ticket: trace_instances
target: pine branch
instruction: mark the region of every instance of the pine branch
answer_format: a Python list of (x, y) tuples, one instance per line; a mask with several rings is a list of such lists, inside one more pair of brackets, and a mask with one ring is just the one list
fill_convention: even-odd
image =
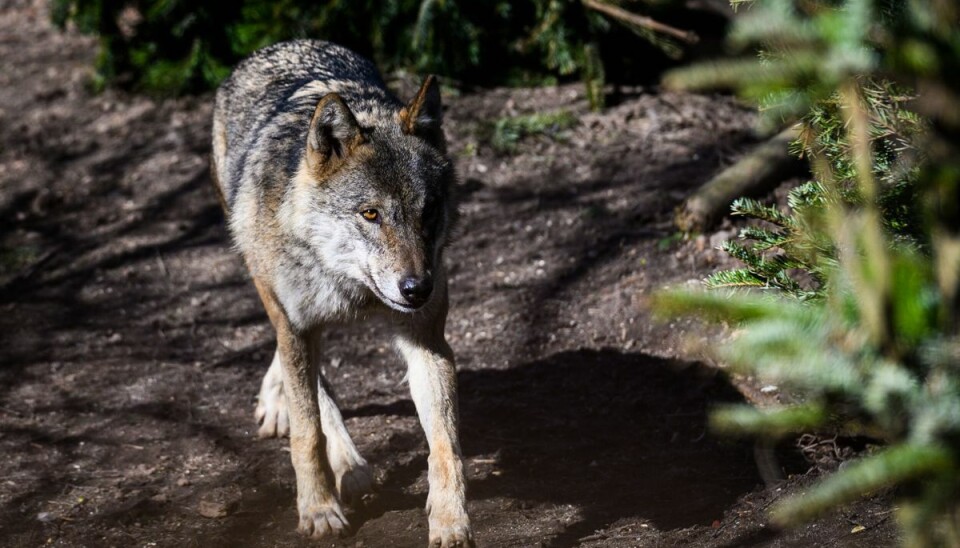
[(739, 238), (745, 240), (753, 240), (753, 249), (763, 251), (777, 247), (781, 247), (789, 241), (789, 237), (787, 233), (777, 230), (770, 230), (755, 226), (747, 226), (740, 230)]
[(795, 220), (774, 207), (765, 205), (756, 200), (748, 198), (740, 198), (731, 203), (731, 210), (732, 214), (736, 215), (753, 217), (785, 228), (791, 228), (795, 227)]
[(792, 318), (799, 323), (808, 323), (812, 321), (811, 310), (798, 304), (779, 299), (748, 293), (737, 293), (727, 290), (705, 291), (682, 291), (676, 290), (656, 293), (652, 301), (653, 309), (659, 316), (668, 316), (695, 315), (707, 321), (736, 323), (774, 318)]
[(761, 410), (748, 405), (731, 405), (718, 408), (710, 414), (709, 423), (712, 430), (720, 434), (733, 435), (754, 435), (769, 439), (777, 439), (789, 434), (814, 431), (826, 422), (828, 415), (823, 406), (817, 403), (807, 403), (809, 404)]
[(704, 284), (710, 289), (729, 288), (746, 288), (750, 287), (759, 288), (769, 287), (768, 282), (747, 269), (737, 269), (735, 270), (726, 270), (717, 272), (709, 276), (704, 280)]
[(721, 249), (726, 252), (734, 258), (742, 262), (752, 271), (760, 273), (764, 272), (764, 260), (762, 256), (751, 249), (743, 245), (736, 241), (728, 240), (721, 244)]

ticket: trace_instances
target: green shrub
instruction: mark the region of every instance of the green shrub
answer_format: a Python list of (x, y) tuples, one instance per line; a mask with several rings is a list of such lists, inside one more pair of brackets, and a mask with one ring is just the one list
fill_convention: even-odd
[[(829, 207), (834, 245), (847, 249), (836, 266), (822, 269), (830, 283), (822, 300), (803, 302), (766, 295), (722, 291), (661, 294), (657, 303), (662, 313), (694, 314), (737, 324), (741, 333), (719, 351), (719, 357), (735, 371), (758, 376), (796, 391), (804, 402), (800, 405), (761, 410), (741, 406), (717, 410), (710, 419), (716, 431), (773, 438), (806, 431), (831, 431), (869, 437), (888, 443), (889, 447), (867, 456), (825, 480), (805, 495), (786, 501), (773, 509), (775, 521), (788, 526), (818, 516), (823, 511), (886, 487), (899, 485), (898, 503), (909, 546), (956, 545), (960, 538), (956, 525), (960, 510), (960, 344), (948, 321), (955, 312), (955, 303), (942, 288), (957, 286), (956, 257), (941, 253), (930, 256), (885, 239), (875, 211), (854, 211), (841, 205)], [(947, 280), (937, 276), (952, 261), (955, 269)]]
[[(787, 200), (789, 210), (785, 212), (752, 199), (740, 198), (732, 204), (732, 214), (763, 221), (740, 230), (739, 241), (725, 241), (721, 248), (744, 264), (744, 268), (717, 272), (706, 279), (706, 285), (711, 288), (730, 287), (773, 288), (803, 300), (822, 297), (827, 280), (822, 269), (836, 264), (836, 250), (829, 240), (822, 216), (829, 202), (837, 201), (851, 207), (862, 205), (864, 201), (857, 179), (840, 92), (812, 103), (811, 110), (798, 121), (803, 128), (801, 136), (793, 145), (797, 156), (820, 159), (822, 174), (830, 178), (829, 187), (819, 180), (811, 181), (790, 190)], [(925, 246), (918, 191), (919, 166), (923, 157), (918, 145), (924, 130), (923, 120), (905, 106), (914, 97), (900, 86), (881, 80), (859, 79), (860, 105), (866, 120), (872, 153), (871, 172), (877, 188), (875, 202), (886, 232), (901, 245)]]
[[(213, 88), (228, 72), (230, 66), (259, 47), (291, 38), (310, 37), (335, 41), (374, 59), (385, 71), (406, 70), (437, 73), (468, 84), (536, 83), (578, 76), (588, 84), (588, 94), (594, 106), (602, 104), (601, 90), (605, 76), (603, 64), (611, 61), (639, 72), (649, 69), (650, 59), (633, 59), (638, 36), (674, 58), (682, 52), (681, 44), (696, 41), (692, 33), (652, 30), (638, 24), (634, 15), (620, 7), (615, 0), (543, 0), (466, 2), (462, 0), (370, 0), (314, 2), (303, 0), (216, 2), (209, 0), (53, 0), (53, 18), (61, 26), (73, 21), (82, 31), (99, 35), (103, 47), (97, 65), (100, 85), (118, 83), (139, 89), (178, 94)], [(644, 8), (654, 13), (676, 13), (671, 2), (653, 4)]]
[[(776, 409), (728, 408), (713, 413), (712, 424), (720, 431), (770, 437), (818, 429), (868, 436), (887, 445), (827, 477), (807, 493), (782, 502), (772, 511), (776, 522), (792, 525), (881, 488), (896, 486), (897, 512), (907, 546), (960, 546), (960, 285), (960, 85), (955, 76), (960, 68), (960, 7), (955, 1), (867, 0), (757, 0), (736, 24), (732, 35), (735, 45), (759, 47), (761, 60), (744, 59), (676, 72), (667, 81), (675, 86), (719, 85), (732, 88), (761, 104), (768, 128), (802, 119), (807, 131), (798, 147), (809, 160), (816, 180), (791, 192), (789, 214), (741, 199), (734, 209), (767, 221), (766, 228), (749, 228), (745, 236), (753, 245), (731, 244), (728, 249), (747, 263), (745, 270), (712, 278), (713, 285), (776, 287), (784, 291), (766, 292), (731, 290), (662, 293), (657, 302), (661, 313), (694, 315), (739, 326), (738, 335), (719, 350), (720, 357), (735, 369), (797, 390), (803, 403)], [(813, 281), (806, 287), (790, 276), (806, 271)]]

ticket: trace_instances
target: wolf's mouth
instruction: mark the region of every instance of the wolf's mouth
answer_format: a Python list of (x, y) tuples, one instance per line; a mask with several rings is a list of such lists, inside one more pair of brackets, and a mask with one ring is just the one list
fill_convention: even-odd
[(404, 310), (409, 311), (417, 310), (423, 306), (421, 305), (414, 305), (407, 303), (402, 303), (395, 301), (391, 299), (390, 304), (396, 305)]
[(414, 305), (409, 303), (401, 302), (391, 299), (380, 294), (376, 295), (386, 304), (392, 308), (404, 312), (413, 312), (423, 307), (423, 305)]
[(387, 296), (379, 287), (373, 277), (368, 275), (368, 286), (373, 292), (383, 303), (392, 308), (401, 312), (410, 313), (422, 308), (425, 305), (415, 305), (405, 302), (397, 301)]

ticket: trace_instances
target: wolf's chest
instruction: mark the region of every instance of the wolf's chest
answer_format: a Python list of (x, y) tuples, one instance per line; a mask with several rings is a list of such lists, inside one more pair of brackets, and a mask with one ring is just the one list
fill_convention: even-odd
[(298, 261), (293, 263), (287, 263), (285, 268), (278, 269), (275, 285), (275, 292), (290, 320), (296, 327), (305, 328), (324, 323), (348, 320), (356, 317), (370, 306), (371, 298), (370, 291), (364, 286), (352, 280), (335, 275), (315, 264)]

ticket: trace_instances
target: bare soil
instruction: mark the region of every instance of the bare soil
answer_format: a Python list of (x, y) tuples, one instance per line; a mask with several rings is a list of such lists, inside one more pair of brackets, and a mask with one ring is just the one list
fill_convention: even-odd
[[(709, 248), (730, 231), (678, 243), (670, 219), (677, 201), (752, 143), (752, 112), (728, 97), (671, 93), (641, 88), (622, 91), (615, 105), (600, 114), (589, 114), (580, 87), (492, 90), (447, 99), (450, 148), (458, 157), (464, 196), (462, 234), (449, 251), (453, 304), (447, 333), (459, 359), (462, 431), (474, 532), (482, 546), (884, 546), (897, 539), (883, 498), (860, 503), (797, 531), (781, 532), (767, 526), (765, 510), (785, 494), (804, 489), (812, 479), (801, 462), (785, 483), (766, 488), (759, 476), (752, 444), (713, 438), (704, 428), (707, 409), (757, 392), (750, 379), (732, 382), (721, 368), (685, 358), (686, 340), (704, 341), (710, 334), (690, 322), (655, 323), (643, 302), (659, 287), (696, 281), (725, 261)], [(274, 347), (272, 331), (239, 257), (232, 251), (207, 173), (211, 96), (164, 101), (112, 91), (97, 95), (87, 91), (95, 41), (50, 27), (45, 1), (0, 1), (0, 412), (0, 546), (308, 546), (296, 533), (293, 475), (285, 440), (257, 440), (253, 399)], [(377, 469), (380, 491), (350, 515), (355, 535), (320, 546), (421, 546), (425, 544), (426, 447), (403, 379), (405, 371), (374, 324), (328, 332), (326, 375), (334, 386), (359, 449)], [(512, 154), (497, 154), (484, 139), (491, 123), (502, 116), (559, 110), (574, 112), (580, 123), (559, 136), (526, 138)]]

